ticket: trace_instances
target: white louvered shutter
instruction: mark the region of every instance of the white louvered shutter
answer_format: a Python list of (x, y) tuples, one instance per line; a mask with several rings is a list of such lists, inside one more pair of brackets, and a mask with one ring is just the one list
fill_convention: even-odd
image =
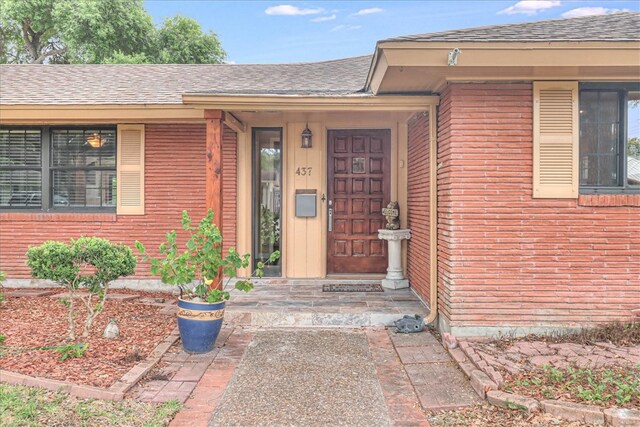
[(144, 144), (145, 140), (144, 125), (118, 125), (117, 162), (117, 215), (144, 215)]
[(578, 149), (579, 129), (578, 82), (534, 82), (534, 125), (533, 198), (578, 198)]

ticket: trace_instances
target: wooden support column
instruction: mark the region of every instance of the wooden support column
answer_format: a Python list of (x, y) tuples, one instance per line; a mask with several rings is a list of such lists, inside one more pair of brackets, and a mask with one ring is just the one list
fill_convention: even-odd
[[(215, 222), (220, 230), (222, 230), (222, 213), (223, 207), (222, 184), (222, 150), (223, 130), (224, 112), (221, 110), (204, 110), (204, 117), (206, 121), (206, 175), (205, 196), (206, 208), (213, 210), (215, 217)], [(220, 289), (222, 285), (222, 270), (219, 270), (218, 279), (213, 282), (210, 286)]]

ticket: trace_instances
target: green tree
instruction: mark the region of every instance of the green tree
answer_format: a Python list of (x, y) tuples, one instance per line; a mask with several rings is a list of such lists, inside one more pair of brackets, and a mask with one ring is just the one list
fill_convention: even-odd
[(205, 33), (194, 19), (178, 16), (166, 20), (161, 28), (155, 28), (151, 17), (143, 6), (143, 0), (0, 0), (0, 63), (218, 63), (224, 60), (225, 54), (216, 35), (211, 32)]
[(158, 30), (156, 40), (156, 47), (157, 51), (154, 58), (154, 62), (159, 63), (179, 63), (184, 64), (207, 63), (220, 63), (224, 61), (226, 55), (215, 33), (211, 32), (207, 33), (203, 32), (202, 28), (195, 20), (179, 15), (172, 18), (167, 18), (164, 22), (162, 27)]

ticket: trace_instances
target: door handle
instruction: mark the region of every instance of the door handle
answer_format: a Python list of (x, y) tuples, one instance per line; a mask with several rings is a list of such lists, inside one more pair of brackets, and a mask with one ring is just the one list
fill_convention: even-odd
[(328, 231), (331, 232), (333, 227), (333, 213), (332, 200), (329, 200), (328, 203)]

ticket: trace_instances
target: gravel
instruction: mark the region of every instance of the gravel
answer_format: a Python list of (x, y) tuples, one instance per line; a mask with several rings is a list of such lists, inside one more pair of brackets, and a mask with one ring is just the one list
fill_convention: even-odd
[(257, 332), (230, 384), (218, 409), (210, 421), (210, 426), (390, 426), (390, 421), (366, 337), (363, 332), (338, 330), (281, 330), (267, 330)]

